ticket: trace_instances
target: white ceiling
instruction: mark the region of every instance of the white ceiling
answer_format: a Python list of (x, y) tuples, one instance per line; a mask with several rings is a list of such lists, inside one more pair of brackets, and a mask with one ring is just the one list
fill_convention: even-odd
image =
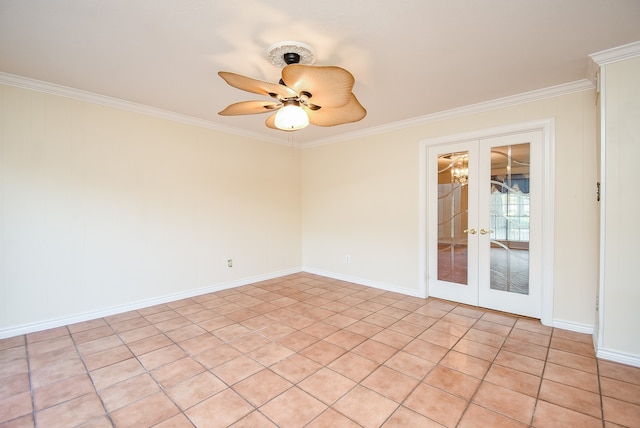
[(221, 69), (277, 83), (281, 72), (266, 59), (265, 50), (277, 41), (296, 40), (314, 47), (318, 65), (336, 65), (350, 70), (357, 80), (353, 91), (369, 114), (360, 122), (328, 128), (312, 127), (295, 132), (294, 140), (302, 144), (517, 94), (587, 79), (589, 54), (640, 40), (640, 1), (636, 0), (305, 0), (249, 0), (237, 1), (193, 0), (0, 0), (0, 72), (27, 77), (179, 113), (248, 132), (286, 140), (289, 134), (264, 127), (267, 114), (225, 118), (216, 113), (232, 102), (262, 98), (228, 86), (217, 74)]

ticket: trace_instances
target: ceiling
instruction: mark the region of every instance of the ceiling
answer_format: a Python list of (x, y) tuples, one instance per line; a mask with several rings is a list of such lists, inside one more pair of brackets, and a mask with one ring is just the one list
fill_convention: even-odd
[(317, 65), (336, 65), (347, 69), (357, 78), (353, 91), (369, 114), (360, 122), (326, 128), (311, 126), (292, 134), (295, 142), (303, 144), (388, 125), (452, 109), (581, 80), (587, 78), (589, 54), (640, 40), (640, 0), (348, 0), (254, 0), (232, 1), (198, 0), (0, 0), (0, 72), (49, 82), (206, 120), (223, 129), (233, 128), (271, 140), (288, 138), (291, 134), (267, 128), (264, 124), (267, 115), (224, 117), (216, 113), (233, 102), (264, 98), (228, 86), (216, 73), (223, 70), (277, 83), (281, 72), (267, 60), (266, 49), (274, 43), (293, 39), (313, 46)]

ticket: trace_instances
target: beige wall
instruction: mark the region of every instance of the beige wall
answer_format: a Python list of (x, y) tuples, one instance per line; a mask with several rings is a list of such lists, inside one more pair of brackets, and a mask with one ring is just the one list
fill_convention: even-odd
[[(167, 296), (186, 294), (208, 287), (228, 286), (250, 279), (299, 270), (301, 265), (300, 194), (300, 152), (291, 147), (258, 141), (126, 111), (9, 86), (0, 86), (0, 331), (10, 332), (15, 328), (133, 304)], [(233, 258), (233, 268), (227, 268), (227, 258)]]
[[(555, 117), (556, 143), (554, 319), (592, 327), (597, 283), (597, 206), (595, 200), (595, 94), (588, 91), (311, 148), (297, 149), (75, 100), (7, 86), (0, 86), (0, 330), (128, 305), (161, 297), (235, 284), (248, 279), (301, 268), (416, 294), (419, 283), (419, 140)], [(226, 259), (234, 258), (234, 268), (227, 268)]]
[(601, 301), (599, 353), (617, 352), (640, 359), (640, 312), (637, 307), (640, 302), (640, 283), (637, 272), (640, 235), (638, 220), (640, 213), (640, 201), (637, 180), (640, 154), (640, 57), (603, 66), (603, 102), (605, 118), (603, 123), (604, 133), (604, 164), (603, 191), (604, 239), (603, 282), (600, 295)]
[[(597, 242), (598, 208), (595, 197), (596, 167), (595, 121), (596, 111), (594, 91), (584, 91), (557, 97), (352, 140), (304, 149), (302, 153), (302, 182), (303, 262), (306, 269), (356, 281), (417, 293), (419, 284), (419, 163), (419, 140), (427, 139), (555, 117), (555, 240), (553, 318), (555, 322), (587, 329), (593, 327), (597, 284), (598, 246)], [(346, 254), (351, 255), (351, 263), (344, 262)]]

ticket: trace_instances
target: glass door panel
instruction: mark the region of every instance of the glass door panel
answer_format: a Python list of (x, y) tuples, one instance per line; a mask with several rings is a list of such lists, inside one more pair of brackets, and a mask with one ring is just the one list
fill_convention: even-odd
[(530, 143), (514, 145), (491, 147), (490, 203), (490, 289), (523, 294), (529, 294), (529, 272), (530, 176)]
[(478, 158), (477, 141), (473, 141), (429, 148), (429, 183), (428, 190), (430, 202), (428, 207), (429, 225), (429, 253), (433, 255), (429, 260), (429, 294), (433, 296), (469, 304), (477, 304), (478, 264), (478, 238), (477, 227), (471, 223), (471, 219), (477, 219), (478, 207)]
[(468, 223), (468, 172), (469, 151), (441, 154), (438, 158), (438, 250), (437, 254), (438, 262), (438, 280), (451, 282), (464, 285), (468, 285), (468, 241), (467, 237)]

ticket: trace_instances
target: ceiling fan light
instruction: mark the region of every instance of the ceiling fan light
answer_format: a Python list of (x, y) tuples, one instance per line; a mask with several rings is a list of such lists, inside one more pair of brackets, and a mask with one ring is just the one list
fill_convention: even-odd
[(274, 123), (277, 128), (282, 130), (289, 131), (297, 130), (305, 128), (309, 123), (309, 118), (307, 114), (300, 106), (293, 104), (287, 104), (279, 110), (276, 114)]

